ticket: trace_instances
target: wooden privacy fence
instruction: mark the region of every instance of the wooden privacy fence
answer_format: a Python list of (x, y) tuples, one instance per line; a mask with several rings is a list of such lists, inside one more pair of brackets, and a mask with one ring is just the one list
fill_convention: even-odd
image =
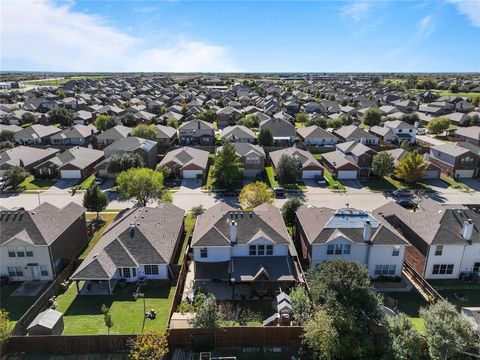
[(415, 270), (413, 266), (409, 262), (405, 260), (404, 262), (403, 273), (412, 283), (422, 296), (428, 301), (435, 301), (444, 300), (444, 298)]

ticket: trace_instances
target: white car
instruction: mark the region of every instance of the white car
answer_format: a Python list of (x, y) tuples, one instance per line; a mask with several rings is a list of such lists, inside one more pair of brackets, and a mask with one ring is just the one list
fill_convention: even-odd
[(429, 133), (427, 129), (425, 128), (418, 128), (417, 130), (417, 134), (420, 135), (427, 135)]

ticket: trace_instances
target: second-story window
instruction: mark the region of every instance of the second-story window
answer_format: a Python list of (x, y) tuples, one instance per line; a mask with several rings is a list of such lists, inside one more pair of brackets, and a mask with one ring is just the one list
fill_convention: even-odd
[(443, 253), (443, 245), (437, 245), (435, 251), (435, 256), (441, 256)]
[(399, 247), (395, 247), (392, 252), (392, 256), (399, 256), (400, 250), (400, 248)]
[(266, 248), (266, 255), (270, 255), (269, 256), (273, 255), (273, 245), (267, 245)]
[(17, 247), (17, 256), (20, 257), (25, 257), (25, 248), (23, 247)]
[(249, 255), (252, 256), (256, 256), (256, 246), (254, 245), (250, 245), (249, 248)]
[(258, 256), (264, 256), (265, 254), (265, 246), (263, 245), (258, 245)]
[(26, 250), (26, 256), (29, 257), (33, 257), (33, 248), (29, 247), (27, 247)]
[(13, 248), (9, 247), (8, 249), (8, 253), (9, 257), (16, 257), (16, 252), (15, 248)]
[(200, 257), (203, 258), (207, 258), (208, 256), (208, 249), (206, 248), (201, 248), (200, 251)]

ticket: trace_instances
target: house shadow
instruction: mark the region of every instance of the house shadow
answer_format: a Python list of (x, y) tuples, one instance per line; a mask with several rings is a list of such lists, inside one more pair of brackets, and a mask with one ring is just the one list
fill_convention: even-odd
[(479, 191), (480, 193), (480, 181), (474, 179), (464, 178), (460, 178), (462, 179), (458, 179), (458, 181), (468, 186), (475, 191)]
[(445, 203), (447, 199), (446, 198), (442, 193), (434, 191), (434, 192), (428, 194), (428, 197), (433, 200), (440, 203)]

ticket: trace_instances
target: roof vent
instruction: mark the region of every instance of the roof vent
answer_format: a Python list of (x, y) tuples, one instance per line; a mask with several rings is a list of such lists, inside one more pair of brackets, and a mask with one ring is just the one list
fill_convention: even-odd
[(472, 237), (474, 224), (473, 223), (472, 219), (467, 219), (463, 224), (463, 230), (462, 234), (463, 238), (467, 241), (470, 241)]

